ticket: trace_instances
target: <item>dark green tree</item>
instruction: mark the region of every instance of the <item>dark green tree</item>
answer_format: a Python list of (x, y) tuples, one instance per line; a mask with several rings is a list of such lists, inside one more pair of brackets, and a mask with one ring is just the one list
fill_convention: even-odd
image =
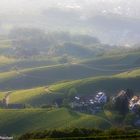
[(114, 104), (114, 110), (118, 111), (120, 114), (125, 115), (129, 112), (129, 100), (127, 95), (126, 92), (122, 91), (121, 91), (115, 99)]
[(76, 88), (71, 88), (68, 93), (68, 99), (72, 100), (77, 94), (77, 92)]

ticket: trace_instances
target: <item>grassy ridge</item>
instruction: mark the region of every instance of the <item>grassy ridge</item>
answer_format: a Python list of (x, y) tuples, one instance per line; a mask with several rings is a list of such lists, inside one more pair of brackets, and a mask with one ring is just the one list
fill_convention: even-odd
[(32, 101), (30, 100), (36, 99), (34, 98), (38, 98), (38, 96), (42, 96), (44, 94), (48, 92), (45, 92), (45, 87), (41, 87), (39, 88), (30, 89), (26, 90), (18, 90), (9, 95), (10, 101), (10, 103), (24, 103), (27, 104)]
[(108, 128), (110, 127), (110, 123), (104, 119), (101, 118), (93, 115), (89, 115), (77, 113), (70, 111), (66, 109), (62, 108), (63, 109), (54, 109), (49, 111), (47, 110), (36, 109), (24, 110), (0, 110), (0, 133), (3, 134), (21, 134), (35, 130), (53, 129), (58, 128), (78, 127), (93, 128), (93, 127), (100, 128), (105, 129), (103, 128)]
[(79, 95), (86, 94), (94, 94), (99, 91), (104, 91), (108, 94), (112, 95), (120, 90), (128, 88), (132, 88), (135, 92), (140, 93), (140, 85), (139, 87), (140, 79), (140, 70), (134, 70), (136, 71), (126, 72), (122, 73), (117, 75), (104, 77), (88, 78), (79, 80), (75, 80), (70, 82), (64, 82), (56, 84), (54, 84), (48, 87), (40, 87), (31, 89), (23, 90), (17, 90), (12, 92), (9, 97), (10, 97), (10, 103), (18, 103), (29, 104), (35, 106), (39, 106), (52, 103), (55, 99), (60, 98), (64, 98), (67, 94), (71, 88), (76, 88), (78, 96)]
[[(48, 104), (52, 104), (53, 103), (55, 99), (59, 98), (63, 98), (64, 94), (58, 93), (53, 93), (50, 91), (45, 87), (40, 87), (38, 88), (29, 89), (25, 90), (21, 90), (13, 91), (9, 96), (9, 103), (18, 103), (22, 104), (31, 105), (35, 107), (37, 107)], [(0, 94), (0, 95), (4, 95), (5, 94)]]
[(86, 78), (92, 76), (108, 75), (115, 72), (105, 71), (101, 71), (94, 69), (96, 70), (91, 69), (91, 68), (79, 65), (57, 65), (59, 66), (43, 67), (37, 68), (20, 71), (15, 71), (3, 73), (0, 74), (0, 89), (6, 90), (15, 89), (19, 89), (32, 88), (38, 86), (45, 86), (59, 81), (68, 80), (73, 80), (77, 79)]
[[(119, 55), (107, 56), (103, 56), (99, 57), (89, 60), (82, 61), (81, 63), (90, 66), (102, 66), (103, 64), (104, 68), (106, 65), (106, 68), (115, 69), (129, 68), (133, 66), (139, 66), (140, 62), (139, 64), (140, 56), (140, 52), (136, 52), (134, 53), (128, 53)], [(21, 69), (31, 68), (40, 67), (51, 65), (55, 65), (59, 63), (59, 59), (61, 58), (54, 58), (50, 60), (51, 59), (45, 58), (40, 59), (42, 58), (28, 59), (30, 60), (25, 59), (21, 60), (23, 59), (18, 60), (12, 59), (2, 55), (0, 55), (0, 64), (3, 64), (1, 65), (0, 66), (0, 71), (8, 71), (16, 67), (16, 68)]]
[(94, 78), (89, 78), (81, 80), (74, 81), (70, 82), (53, 85), (49, 88), (53, 91), (56, 92), (60, 92), (67, 93), (70, 88), (76, 88), (79, 94), (90, 94), (95, 93), (100, 90), (105, 91), (108, 93), (113, 93), (123, 89), (130, 88), (136, 91), (136, 92), (140, 92), (140, 85), (139, 87), (140, 79), (140, 69), (132, 71), (128, 72), (125, 72), (117, 75), (111, 76), (100, 77)]
[(116, 65), (120, 65), (122, 66), (139, 64), (140, 62), (139, 63), (140, 56), (140, 52), (138, 51), (139, 52), (128, 53), (130, 52), (126, 53), (122, 53), (121, 55), (121, 53), (113, 55), (114, 54), (102, 56), (94, 60), (85, 61), (86, 64), (103, 65), (111, 65), (109, 66), (114, 65), (112, 66)]
[[(28, 68), (33, 68), (37, 67), (46, 66), (55, 65), (59, 63), (57, 60), (58, 59), (52, 59), (50, 60), (46, 58), (42, 59), (31, 59), (27, 60), (29, 59), (25, 59), (21, 60), (23, 59), (17, 60), (13, 59), (12, 62), (10, 58), (8, 62), (8, 58), (5, 57), (3, 59), (5, 58), (5, 60), (0, 63), (1, 64), (0, 66), (0, 70), (1, 72), (14, 70), (15, 69), (20, 69), (20, 70)], [(0, 59), (1, 61), (1, 57), (2, 57), (1, 55)]]
[[(138, 64), (134, 64), (126, 65), (122, 66), (122, 64), (118, 64), (118, 62), (114, 61), (117, 59), (120, 63), (122, 60), (123, 59), (117, 58), (115, 56), (114, 60), (111, 58), (109, 57), (104, 60), (102, 59), (94, 61), (88, 61), (83, 63), (77, 64), (68, 64), (62, 65), (46, 66), (40, 67), (27, 69), (23, 70), (17, 70), (9, 72), (5, 72), (0, 74), (0, 89), (3, 90), (20, 89), (31, 88), (39, 86), (44, 86), (52, 84), (58, 82), (66, 80), (75, 80), (90, 77), (98, 76), (102, 76), (116, 74), (127, 71), (127, 70), (134, 69), (140, 65)], [(103, 62), (100, 61), (104, 61), (104, 65)], [(125, 56), (124, 59), (126, 59)], [(110, 65), (107, 64), (109, 63)]]
[[(119, 74), (122, 71), (116, 71), (116, 67), (121, 70), (134, 66), (139, 58), (137, 52), (134, 56), (134, 54), (122, 56), (109, 56), (107, 57), (85, 62), (78, 64), (69, 64), (61, 65), (47, 66), (35, 68), (26, 69), (21, 71), (15, 71), (0, 73), (0, 89), (8, 91), (11, 90), (17, 90), (13, 92), (10, 96), (10, 103), (22, 103), (34, 105), (40, 105), (52, 102), (54, 98), (55, 99), (59, 97), (63, 97), (63, 95), (68, 93), (69, 89), (75, 87), (79, 94), (95, 94), (96, 91), (104, 90), (108, 93), (113, 93), (119, 90), (127, 88), (131, 88), (139, 92), (140, 90), (139, 81), (140, 83), (140, 69), (132, 71), (130, 70), (126, 72)], [(53, 84), (49, 88), (50, 91), (49, 94), (45, 87), (46, 85), (50, 85)], [(131, 60), (130, 65), (127, 65), (126, 61)], [(28, 90), (19, 90), (20, 89), (30, 89)], [(100, 76), (102, 75), (110, 75), (108, 76)], [(123, 63), (124, 67), (121, 67)], [(35, 88), (39, 86), (41, 88)], [(111, 75), (115, 73), (116, 75)], [(98, 76), (100, 77), (93, 77)], [(93, 78), (86, 78), (91, 77)], [(85, 78), (87, 79), (80, 79)], [(60, 83), (55, 83), (58, 82)]]

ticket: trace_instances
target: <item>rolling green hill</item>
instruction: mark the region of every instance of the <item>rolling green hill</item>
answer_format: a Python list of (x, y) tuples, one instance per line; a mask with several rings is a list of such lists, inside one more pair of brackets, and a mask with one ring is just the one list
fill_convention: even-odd
[(99, 91), (104, 91), (109, 94), (112, 94), (118, 92), (120, 90), (130, 88), (134, 90), (135, 92), (140, 93), (140, 85), (139, 87), (140, 79), (140, 69), (132, 71), (130, 71), (115, 75), (111, 76), (98, 77), (94, 78), (89, 78), (81, 80), (71, 81), (73, 82), (62, 83), (54, 85), (52, 85), (49, 89), (54, 92), (57, 92), (68, 93), (69, 89), (74, 88), (76, 88), (78, 94), (94, 94)]
[(0, 74), (0, 89), (2, 90), (21, 89), (32, 88), (38, 86), (44, 86), (48, 85), (65, 80), (73, 80), (77, 79), (86, 78), (92, 76), (108, 75), (112, 73), (111, 72), (109, 71), (101, 71), (94, 69), (96, 70), (91, 69), (91, 68), (80, 65), (70, 65), (66, 64), (68, 65), (59, 65), (55, 66), (43, 67), (38, 68), (30, 69), (19, 71), (14, 71), (3, 73)]
[[(43, 105), (50, 104), (54, 103), (54, 99), (55, 100), (58, 98), (63, 98), (64, 96), (64, 94), (58, 93), (52, 93), (52, 92), (47, 89), (49, 88), (44, 87), (41, 87), (37, 88), (29, 89), (25, 90), (21, 90), (13, 91), (9, 96), (9, 103), (17, 104), (17, 103), (21, 104), (30, 105), (35, 107), (39, 107)], [(3, 93), (0, 94), (2, 99), (3, 96)]]
[(17, 135), (21, 134), (35, 130), (53, 129), (58, 128), (78, 127), (92, 128), (94, 127), (103, 129), (105, 128), (109, 128), (111, 124), (110, 123), (110, 122), (100, 117), (92, 115), (88, 115), (79, 113), (76, 113), (66, 109), (63, 108), (61, 109), (45, 110), (41, 109), (37, 109), (19, 110), (0, 110), (0, 133), (3, 134), (13, 134)]
[(37, 67), (20, 70), (16, 70), (18, 69), (8, 72), (0, 73), (0, 89), (3, 90), (24, 89), (42, 86), (50, 85), (57, 82), (67, 81), (81, 79), (91, 77), (104, 76), (109, 75), (118, 74), (122, 72), (129, 71), (134, 69), (139, 68), (140, 64), (138, 63), (140, 58), (139, 53), (135, 53), (129, 54), (127, 54), (123, 56), (122, 55), (118, 56), (110, 56), (101, 58), (94, 60), (90, 60), (85, 62), (72, 64), (62, 64), (50, 66)]
[(71, 88), (75, 88), (77, 91), (77, 95), (94, 94), (99, 91), (105, 91), (108, 95), (112, 95), (117, 93), (120, 90), (130, 88), (135, 91), (138, 95), (140, 92), (140, 85), (139, 87), (140, 79), (140, 69), (129, 72), (126, 72), (119, 74), (111, 76), (99, 77), (93, 78), (95, 77), (78, 80), (76, 80), (69, 82), (65, 82), (54, 84), (48, 87), (40, 87), (31, 89), (19, 90), (14, 91), (9, 95), (10, 103), (15, 103), (28, 104), (34, 106), (41, 106), (47, 104), (52, 104), (54, 101), (55, 100), (59, 98), (64, 98), (68, 93)]
[(0, 72), (10, 71), (13, 70), (17, 69), (22, 70), (28, 68), (32, 68), (46, 66), (55, 65), (60, 63), (59, 61), (61, 60), (61, 56), (60, 58), (56, 57), (58, 58), (54, 58), (50, 60), (47, 58), (30, 59), (21, 59), (17, 60), (16, 58), (9, 58), (4, 56), (0, 56)]

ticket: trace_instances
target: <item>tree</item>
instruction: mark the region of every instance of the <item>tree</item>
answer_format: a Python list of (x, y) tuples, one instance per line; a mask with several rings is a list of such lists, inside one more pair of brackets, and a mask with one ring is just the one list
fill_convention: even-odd
[(71, 100), (76, 96), (77, 92), (78, 91), (74, 88), (71, 88), (68, 93), (68, 98)]
[(65, 98), (63, 101), (63, 106), (68, 108), (69, 106), (69, 100)]
[(133, 90), (132, 89), (128, 89), (127, 88), (126, 93), (130, 100), (134, 95)]
[(121, 91), (118, 95), (119, 96), (115, 97), (114, 108), (114, 110), (118, 111), (120, 114), (125, 115), (129, 112), (129, 102), (128, 97), (125, 91)]

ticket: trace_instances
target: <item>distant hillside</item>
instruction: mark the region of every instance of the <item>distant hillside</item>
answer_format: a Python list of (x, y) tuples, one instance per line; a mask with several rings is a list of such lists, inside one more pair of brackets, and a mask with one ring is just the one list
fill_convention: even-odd
[(67, 110), (68, 109), (61, 108), (63, 109), (54, 109), (49, 111), (49, 110), (41, 109), (37, 109), (17, 110), (0, 110), (0, 133), (2, 134), (17, 135), (36, 130), (52, 129), (59, 128), (79, 127), (92, 128), (99, 128), (103, 129), (111, 127), (110, 126), (110, 122), (102, 118), (97, 116), (91, 115), (82, 114)]
[(18, 59), (13, 59), (13, 61), (11, 61), (10, 57), (9, 59), (5, 57), (0, 57), (1, 62), (0, 65), (0, 72), (10, 71), (18, 69), (22, 70), (28, 68), (32, 68), (44, 66), (56, 65), (57, 64), (61, 62), (58, 62), (62, 59), (61, 58), (51, 59), (52, 60), (46, 59), (26, 59), (20, 60), (22, 59), (16, 60)]
[(81, 57), (80, 58), (82, 59), (94, 55), (94, 51), (95, 52), (97, 53), (98, 48), (93, 50), (88, 48), (90, 46), (97, 46), (97, 44), (101, 47), (100, 41), (96, 38), (88, 35), (77, 34), (73, 34), (66, 32), (60, 32), (62, 31), (56, 32), (51, 32), (47, 33), (44, 31), (39, 29), (31, 28), (16, 28), (11, 31), (9, 35), (9, 38), (12, 42), (12, 46), (14, 49), (15, 50), (14, 53), (15, 56), (21, 58), (30, 58), (34, 57), (47, 56), (56, 57), (66, 55), (77, 58)]

